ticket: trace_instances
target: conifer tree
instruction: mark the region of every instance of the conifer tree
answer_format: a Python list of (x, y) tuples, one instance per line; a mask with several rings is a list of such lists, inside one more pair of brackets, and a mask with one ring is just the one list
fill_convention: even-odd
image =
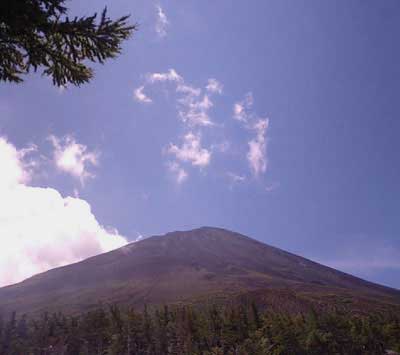
[(90, 16), (74, 17), (70, 18), (67, 13), (66, 0), (14, 0), (12, 1), (0, 1), (0, 81), (19, 83), (23, 81), (23, 75), (42, 68), (43, 74), (50, 77), (55, 85), (62, 86), (69, 84), (80, 85), (89, 81), (93, 75), (93, 70), (87, 66), (87, 61), (103, 63), (106, 59), (113, 58), (121, 52), (121, 43), (130, 36), (137, 26), (128, 24), (128, 15), (112, 21), (107, 15), (107, 8), (103, 10), (99, 17), (96, 13)]

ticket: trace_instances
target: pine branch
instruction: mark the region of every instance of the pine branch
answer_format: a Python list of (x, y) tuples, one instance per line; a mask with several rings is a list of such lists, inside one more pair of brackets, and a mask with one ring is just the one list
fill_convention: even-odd
[(71, 20), (66, 16), (67, 8), (63, 6), (64, 0), (22, 0), (5, 4), (0, 4), (0, 80), (13, 82), (17, 83), (23, 81), (22, 76), (32, 70), (36, 72), (42, 66), (43, 74), (52, 77), (53, 83), (58, 86), (63, 86), (67, 84), (80, 85), (89, 81), (93, 75), (93, 70), (85, 64), (89, 61), (103, 64), (108, 58), (114, 58), (121, 53), (121, 45), (124, 40), (128, 39), (137, 28), (137, 25), (128, 25), (129, 16), (124, 16), (116, 20), (112, 20), (108, 17), (106, 7), (102, 12), (97, 23), (97, 14), (86, 17), (76, 17)]

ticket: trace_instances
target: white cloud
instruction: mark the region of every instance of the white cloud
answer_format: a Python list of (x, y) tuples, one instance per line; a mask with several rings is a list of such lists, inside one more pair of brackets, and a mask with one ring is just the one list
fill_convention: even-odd
[[(147, 75), (147, 82), (151, 84), (159, 82), (170, 82), (176, 84), (176, 93), (181, 94), (177, 99), (178, 114), (184, 124), (186, 124), (191, 127), (200, 126), (212, 126), (213, 124), (208, 111), (213, 107), (213, 103), (211, 99), (210, 95), (222, 92), (222, 85), (215, 79), (209, 79), (206, 87), (204, 88), (210, 93), (208, 94), (202, 95), (202, 89), (187, 84), (182, 76), (177, 73), (176, 70), (171, 68), (167, 72), (155, 73), (151, 73)], [(139, 88), (140, 89), (139, 94), (143, 94), (144, 85)]]
[(142, 103), (150, 103), (152, 102), (151, 98), (150, 98), (143, 92), (144, 88), (144, 86), (141, 86), (134, 90), (134, 95), (133, 95), (135, 100)]
[(194, 96), (198, 96), (201, 94), (201, 90), (200, 88), (196, 88), (192, 86), (191, 86), (183, 83), (178, 85), (176, 91), (188, 95)]
[(188, 178), (188, 174), (185, 169), (180, 166), (180, 164), (174, 161), (175, 162), (168, 162), (168, 164), (167, 165), (170, 171), (171, 172), (172, 172), (177, 183), (180, 184), (184, 182)]
[[(179, 111), (179, 115), (183, 122), (191, 127), (200, 126), (210, 126), (214, 125), (209, 114), (209, 110), (213, 107), (213, 103), (209, 95), (206, 94), (201, 97), (202, 90), (185, 84), (183, 80), (177, 87), (176, 91), (184, 94), (185, 95), (178, 100)], [(212, 94), (222, 92), (222, 85), (215, 79), (209, 79), (205, 89)]]
[(87, 146), (77, 143), (72, 136), (67, 136), (62, 139), (60, 139), (52, 135), (48, 138), (54, 147), (54, 160), (58, 169), (71, 175), (79, 179), (83, 183), (86, 178), (93, 177), (94, 175), (88, 171), (89, 167), (98, 165), (98, 154), (94, 152), (89, 152)]
[(179, 111), (179, 115), (184, 123), (188, 124), (190, 127), (199, 126), (209, 126), (214, 125), (210, 117), (208, 112), (213, 105), (213, 103), (210, 99), (208, 95), (204, 95), (200, 100), (197, 95), (196, 95), (189, 93), (179, 100), (180, 107)]
[(205, 167), (210, 163), (211, 155), (210, 151), (206, 149), (201, 147), (201, 142), (200, 135), (189, 132), (184, 136), (183, 143), (181, 147), (171, 144), (167, 151), (169, 153), (175, 155), (176, 159), (182, 162), (186, 162), (190, 163), (194, 166)]
[(251, 92), (250, 92), (245, 95), (245, 96), (243, 100), (235, 103), (233, 107), (233, 118), (239, 121), (246, 122), (248, 121), (251, 116), (249, 112), (253, 105), (254, 100)]
[(160, 5), (158, 5), (156, 6), (157, 14), (156, 27), (156, 31), (160, 38), (167, 36), (167, 28), (169, 24), (168, 18), (163, 10)]
[(183, 81), (182, 77), (173, 69), (169, 69), (168, 72), (162, 73), (153, 73), (149, 74), (147, 78), (150, 83), (163, 82), (169, 81), (172, 82), (178, 82), (178, 83)]
[(26, 164), (23, 160), (24, 155), (24, 151), (19, 151), (12, 145), (3, 137), (0, 137), (0, 171), (1, 169), (0, 178), (0, 190), (15, 187), (15, 185), (29, 181), (30, 175), (26, 168)]
[(221, 94), (223, 90), (223, 88), (222, 84), (215, 79), (214, 78), (210, 78), (209, 80), (208, 78), (208, 83), (206, 87), (206, 90), (210, 91), (209, 92)]
[(108, 229), (100, 225), (91, 211), (89, 203), (82, 199), (71, 197), (64, 197), (55, 189), (29, 186), (30, 172), (26, 168), (23, 150), (18, 150), (4, 138), (0, 138), (0, 165), (2, 173), (0, 177), (0, 236), (1, 240), (0, 257), (0, 286), (18, 282), (37, 273), (56, 267), (79, 261), (85, 258), (120, 247), (128, 242), (115, 230)]
[(267, 168), (266, 149), (266, 133), (269, 123), (268, 119), (259, 119), (257, 123), (252, 127), (256, 132), (256, 137), (249, 142), (248, 141), (249, 149), (247, 156), (248, 161), (251, 169), (254, 175), (257, 176), (261, 173), (265, 172)]
[(234, 110), (233, 108), (234, 114), (234, 118), (238, 120), (243, 121), (245, 120), (244, 113), (244, 108), (242, 104), (240, 103), (235, 103), (234, 106)]
[[(140, 87), (139, 93), (143, 93), (145, 85), (167, 82), (173, 84), (176, 95), (176, 106), (179, 118), (182, 123), (185, 134), (182, 145), (171, 144), (167, 149), (167, 153), (175, 155), (175, 164), (169, 164), (169, 170), (175, 173), (179, 182), (185, 181), (188, 177), (188, 173), (181, 165), (186, 163), (193, 166), (204, 167), (209, 164), (213, 150), (217, 150), (222, 153), (228, 149), (228, 143), (225, 142), (217, 145), (213, 145), (208, 149), (201, 146), (200, 140), (200, 136), (204, 128), (216, 126), (210, 116), (210, 111), (214, 105), (213, 100), (213, 95), (222, 93), (223, 88), (222, 84), (213, 78), (208, 79), (207, 85), (203, 88), (193, 86), (187, 83), (181, 75), (179, 75), (175, 69), (171, 68), (166, 72), (149, 73), (146, 77), (146, 81), (144, 85)], [(192, 133), (195, 129), (196, 133)]]
[[(211, 152), (225, 153), (229, 148), (229, 144), (224, 143), (212, 144), (208, 149), (200, 147), (200, 136), (206, 127), (218, 127), (211, 117), (210, 112), (214, 105), (214, 95), (223, 93), (223, 86), (219, 81), (214, 78), (209, 78), (205, 87), (201, 88), (188, 84), (182, 76), (178, 74), (176, 70), (172, 68), (166, 72), (152, 73), (147, 75), (145, 84), (152, 84), (162, 82), (167, 82), (172, 83), (176, 93), (176, 101), (178, 116), (182, 122), (184, 129), (187, 133), (181, 146), (172, 143), (168, 149), (168, 152), (175, 155), (178, 161), (198, 166), (208, 166), (211, 156)], [(261, 118), (253, 112), (253, 108), (254, 100), (252, 92), (247, 92), (243, 99), (234, 103), (233, 108), (233, 118), (239, 122), (246, 130), (255, 131), (255, 137), (247, 142), (248, 146), (246, 157), (250, 167), (252, 175), (256, 177), (266, 172), (268, 163), (267, 154), (267, 141), (266, 136), (269, 120)], [(143, 94), (144, 85), (139, 88), (139, 94)], [(266, 192), (276, 187), (266, 187)], [(182, 173), (183, 179), (187, 179), (187, 174), (185, 170), (186, 175)], [(195, 135), (193, 131), (197, 132)]]
[[(256, 114), (253, 113), (252, 109), (254, 101), (252, 93), (248, 92), (242, 100), (235, 103), (233, 107), (233, 118), (238, 121), (248, 130), (255, 131), (255, 137), (248, 142), (248, 151), (246, 156), (252, 173), (256, 177), (263, 173), (265, 173), (267, 169), (267, 144), (266, 135), (269, 123), (268, 119), (259, 118)], [(267, 186), (266, 191), (270, 190)]]

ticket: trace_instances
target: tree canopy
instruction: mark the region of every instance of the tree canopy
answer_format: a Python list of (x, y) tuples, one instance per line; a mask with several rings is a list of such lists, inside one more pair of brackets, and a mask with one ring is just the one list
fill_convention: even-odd
[(52, 78), (54, 85), (63, 86), (70, 84), (78, 86), (89, 81), (93, 76), (93, 70), (86, 63), (91, 62), (103, 63), (107, 58), (113, 58), (121, 52), (121, 43), (126, 39), (137, 29), (137, 25), (128, 24), (129, 15), (113, 20), (107, 16), (107, 7), (102, 11), (101, 15), (95, 14), (88, 16), (69, 18), (67, 14), (68, 10), (65, 4), (66, 0), (14, 0), (12, 1), (0, 1), (0, 81), (19, 83), (23, 81), (23, 76), (31, 71), (36, 72), (39, 68), (43, 68), (43, 74)]
[(201, 355), (286, 355), (290, 354), (303, 355), (382, 355), (391, 353), (396, 355), (400, 349), (400, 318), (394, 314), (374, 314), (362, 316), (334, 312), (295, 314), (276, 313), (259, 309), (254, 305), (244, 304), (221, 306), (211, 304), (203, 307), (179, 306), (145, 308), (142, 312), (129, 308), (122, 308), (115, 305), (94, 309), (88, 313), (72, 316), (65, 315), (61, 313), (46, 313), (34, 317), (18, 316), (14, 313), (0, 319), (0, 353), (6, 355), (18, 355), (22, 354), (41, 355), (49, 354), (58, 355), (102, 354), (115, 355)]

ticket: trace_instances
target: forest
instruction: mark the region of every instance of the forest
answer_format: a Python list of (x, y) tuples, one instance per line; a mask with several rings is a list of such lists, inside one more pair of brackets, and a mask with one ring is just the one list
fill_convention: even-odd
[(400, 351), (400, 317), (393, 314), (363, 316), (330, 312), (319, 313), (312, 311), (306, 314), (292, 315), (261, 310), (253, 303), (248, 304), (221, 306), (211, 305), (202, 308), (186, 306), (151, 308), (145, 307), (140, 311), (132, 309), (123, 309), (115, 305), (103, 306), (79, 316), (72, 316), (59, 313), (45, 313), (38, 317), (19, 316), (14, 312), (6, 318), (0, 319), (0, 354), (9, 355), (45, 355), (49, 354), (66, 355), (123, 355), (194, 354), (217, 355), (306, 354), (331, 354), (372, 355), (387, 354), (387, 350)]

